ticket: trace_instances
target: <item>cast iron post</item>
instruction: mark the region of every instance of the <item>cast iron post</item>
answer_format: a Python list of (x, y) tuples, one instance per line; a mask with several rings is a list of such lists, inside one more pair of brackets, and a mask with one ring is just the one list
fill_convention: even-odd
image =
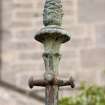
[(43, 23), (45, 27), (40, 30), (35, 36), (35, 39), (40, 42), (44, 45), (44, 50), (43, 57), (45, 64), (45, 70), (44, 79), (42, 80), (36, 80), (32, 78), (29, 80), (29, 84), (30, 88), (33, 88), (33, 86), (41, 86), (46, 88), (45, 95), (46, 95), (45, 100), (45, 105), (58, 105), (58, 91), (60, 86), (64, 86), (71, 85), (72, 89), (74, 86), (74, 82), (72, 78), (67, 81), (62, 80), (58, 79), (58, 67), (61, 56), (59, 52), (61, 44), (66, 42), (70, 40), (70, 37), (68, 32), (64, 31), (65, 30), (61, 27), (62, 21), (63, 13), (61, 0), (46, 0), (44, 8), (43, 19)]

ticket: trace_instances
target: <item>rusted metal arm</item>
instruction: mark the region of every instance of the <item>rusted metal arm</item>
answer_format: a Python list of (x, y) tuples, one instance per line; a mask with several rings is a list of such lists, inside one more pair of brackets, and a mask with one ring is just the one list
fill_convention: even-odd
[(49, 86), (47, 85), (52, 86), (57, 85), (58, 87), (65, 86), (71, 86), (73, 89), (75, 86), (74, 81), (71, 77), (69, 80), (63, 80), (53, 79), (52, 81), (42, 80), (35, 80), (32, 78), (30, 78), (29, 81), (29, 87), (32, 88), (35, 86), (39, 86), (44, 87)]
[(74, 88), (75, 86), (74, 80), (71, 78), (68, 80), (58, 80), (58, 85), (59, 87), (64, 86), (71, 86), (71, 88)]
[(29, 87), (32, 88), (35, 86), (38, 86), (45, 87), (47, 83), (47, 81), (43, 80), (33, 80), (33, 78), (30, 78), (29, 81)]

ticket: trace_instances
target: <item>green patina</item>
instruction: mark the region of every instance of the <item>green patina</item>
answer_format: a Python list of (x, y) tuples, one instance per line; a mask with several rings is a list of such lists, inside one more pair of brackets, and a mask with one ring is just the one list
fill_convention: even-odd
[(62, 7), (61, 0), (46, 0), (44, 9), (43, 18), (43, 22), (45, 26), (50, 25), (57, 25), (61, 26), (62, 22), (63, 12)]
[[(43, 57), (45, 65), (45, 72), (44, 79), (48, 81), (52, 80), (54, 83), (53, 85), (50, 84), (46, 86), (45, 85), (46, 89), (45, 94), (46, 92), (45, 98), (46, 96), (45, 101), (46, 105), (58, 105), (58, 94), (59, 86), (55, 84), (56, 81), (58, 81), (58, 68), (60, 60), (61, 57), (59, 53), (60, 51), (61, 44), (66, 42), (70, 40), (70, 38), (69, 33), (68, 33), (62, 28), (61, 27), (63, 15), (62, 5), (61, 0), (46, 0), (44, 8), (43, 19), (43, 24), (46, 26), (40, 30), (35, 36), (35, 39), (40, 42), (44, 45), (44, 50)], [(41, 80), (39, 84), (38, 86), (44, 82), (42, 81)], [(37, 81), (34, 82), (37, 83)]]
[[(43, 57), (45, 65), (45, 75), (46, 73), (45, 78), (47, 80), (51, 80), (49, 79), (54, 78), (51, 76), (48, 75), (50, 74), (54, 74), (54, 77), (55, 78), (57, 79), (58, 77), (58, 70), (60, 59), (61, 57), (59, 53), (60, 51), (61, 44), (66, 42), (70, 40), (69, 33), (67, 33), (67, 32), (63, 30), (64, 29), (60, 27), (62, 24), (63, 12), (62, 7), (61, 0), (46, 0), (44, 8), (43, 19), (43, 24), (46, 26), (40, 30), (41, 31), (37, 33), (35, 37), (35, 39), (41, 42), (44, 46), (44, 52)], [(45, 101), (46, 105), (58, 105), (58, 93), (59, 87), (56, 85), (50, 86), (52, 85), (48, 85), (47, 87), (46, 85), (46, 96)]]

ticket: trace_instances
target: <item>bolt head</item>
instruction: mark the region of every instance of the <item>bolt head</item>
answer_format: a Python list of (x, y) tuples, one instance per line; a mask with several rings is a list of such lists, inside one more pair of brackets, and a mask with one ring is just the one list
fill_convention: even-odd
[(48, 72), (44, 74), (44, 79), (50, 82), (51, 81), (54, 79), (54, 74), (52, 72)]

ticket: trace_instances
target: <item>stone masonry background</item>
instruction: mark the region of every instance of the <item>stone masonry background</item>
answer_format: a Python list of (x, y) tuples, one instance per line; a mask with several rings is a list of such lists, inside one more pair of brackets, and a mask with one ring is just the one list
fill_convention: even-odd
[[(22, 89), (26, 91), (25, 95), (20, 93), (22, 92), (15, 91), (10, 87), (9, 89), (7, 85), (0, 84), (0, 105), (33, 105), (38, 104), (40, 105), (45, 104), (35, 98), (34, 96), (33, 98), (29, 96), (29, 92), (33, 92), (37, 95), (44, 97), (44, 88), (35, 87), (32, 91), (28, 87), (28, 82), (29, 77), (33, 76), (37, 79), (42, 77), (44, 72), (44, 63), (42, 58), (43, 48), (42, 44), (34, 40), (35, 33), (39, 31), (43, 26), (42, 22), (42, 18), (43, 8), (45, 0), (0, 0), (1, 10), (0, 14), (1, 18), (0, 33), (0, 71), (0, 79), (8, 84)], [(76, 84), (80, 84), (81, 81), (84, 81), (88, 83), (96, 83), (103, 86), (105, 85), (105, 0), (62, 0), (63, 4), (64, 14), (63, 22), (63, 26), (71, 35), (71, 40), (63, 45), (62, 46), (61, 51), (62, 57), (59, 68), (59, 73), (61, 78), (68, 79), (70, 75), (76, 79)], [(76, 90), (65, 89), (60, 91), (60, 94), (64, 96), (70, 96), (72, 90), (74, 94)]]

